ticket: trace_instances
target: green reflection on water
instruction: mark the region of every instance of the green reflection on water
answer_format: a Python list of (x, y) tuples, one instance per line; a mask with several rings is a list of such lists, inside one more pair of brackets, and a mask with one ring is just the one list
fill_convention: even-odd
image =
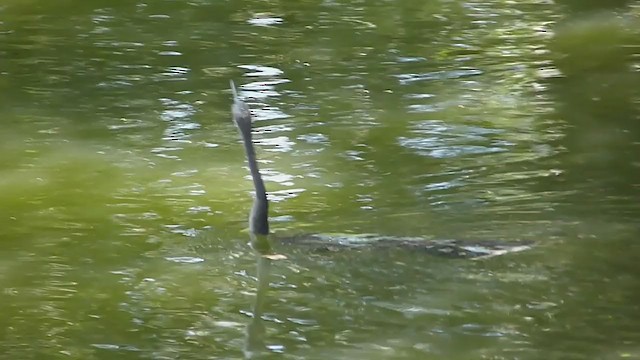
[[(633, 2), (582, 14), (574, 3), (382, 2), (374, 4), (287, 2), (182, 3), (78, 2), (13, 2), (1, 6), (0, 39), (0, 120), (0, 283), (1, 287), (0, 348), (6, 358), (200, 358), (225, 357), (284, 355), (301, 358), (633, 358), (638, 356), (635, 260), (638, 252), (638, 120), (637, 7)], [(271, 264), (266, 292), (264, 276), (254, 277), (256, 260), (244, 230), (251, 189), (229, 113), (228, 78), (242, 79), (243, 93), (255, 111), (259, 155), (273, 205), (272, 224), (277, 233), (375, 233), (399, 236), (491, 240), (536, 240), (540, 246), (526, 253), (474, 262), (429, 257), (399, 249), (312, 253), (302, 248), (285, 248), (288, 259)], [(262, 308), (253, 309), (256, 292), (264, 292)]]

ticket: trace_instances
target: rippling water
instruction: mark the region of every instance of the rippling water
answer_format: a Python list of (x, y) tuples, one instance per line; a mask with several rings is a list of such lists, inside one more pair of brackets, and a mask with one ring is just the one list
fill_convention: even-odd
[[(609, 359), (640, 357), (635, 256), (638, 252), (638, 144), (638, 4), (632, 0), (598, 7), (590, 3), (529, 1), (515, 3), (436, 1), (357, 3), (159, 1), (150, 3), (6, 1), (0, 8), (0, 100), (3, 129), (0, 133), (0, 306), (0, 352), (7, 358), (193, 358), (286, 357), (290, 358)], [(499, 241), (534, 240), (533, 250), (479, 261), (447, 259), (399, 248), (316, 252), (296, 246), (278, 248), (288, 259), (271, 262), (256, 258), (247, 245), (246, 221), (252, 190), (237, 132), (230, 119), (229, 79), (234, 79), (254, 115), (254, 139), (271, 202), (271, 220), (276, 236), (305, 233), (341, 233)]]

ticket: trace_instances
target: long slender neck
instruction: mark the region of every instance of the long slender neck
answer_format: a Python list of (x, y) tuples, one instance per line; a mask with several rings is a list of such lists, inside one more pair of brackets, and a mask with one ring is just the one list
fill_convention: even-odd
[[(254, 203), (252, 211), (252, 220), (259, 220), (259, 223), (267, 223), (268, 209), (268, 201), (265, 186), (258, 166), (254, 147), (253, 145), (251, 133), (246, 134), (241, 131), (248, 164), (254, 185), (255, 195)], [(255, 215), (259, 215), (256, 219)], [(255, 222), (253, 225), (257, 225)], [(258, 233), (262, 232), (256, 231)]]
[(233, 93), (234, 101), (232, 108), (233, 119), (241, 135), (246, 153), (247, 161), (253, 181), (255, 193), (255, 197), (249, 218), (249, 224), (250, 230), (253, 234), (262, 235), (269, 235), (268, 212), (268, 202), (265, 185), (261, 176), (257, 162), (251, 134), (252, 123), (249, 108), (238, 96), (233, 82), (231, 82), (231, 88)]

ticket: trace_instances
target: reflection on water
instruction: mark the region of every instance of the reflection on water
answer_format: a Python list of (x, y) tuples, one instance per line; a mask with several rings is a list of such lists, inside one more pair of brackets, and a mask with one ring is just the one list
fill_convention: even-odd
[[(250, 315), (251, 319), (248, 323), (246, 330), (246, 341), (244, 349), (245, 358), (253, 358), (265, 349), (265, 329), (262, 318), (264, 309), (264, 304), (267, 299), (267, 290), (269, 287), (269, 280), (271, 260), (258, 254), (257, 257), (257, 284), (254, 304)], [(278, 346), (271, 345), (270, 348), (272, 351), (277, 350), (283, 350)]]
[[(441, 121), (427, 121), (417, 125), (413, 132), (420, 137), (414, 138), (399, 138), (400, 145), (417, 150), (419, 154), (438, 158), (443, 158), (474, 155), (505, 151), (509, 150), (501, 148), (514, 144), (497, 140), (493, 141), (487, 137), (500, 132), (499, 130), (476, 127), (464, 126), (450, 126), (445, 124)], [(473, 145), (479, 143), (494, 144), (502, 146), (488, 146)]]
[[(637, 302), (638, 132), (637, 7), (619, 0), (615, 11), (576, 2), (389, 2), (354, 6), (353, 2), (212, 2), (208, 1), (135, 3), (85, 2), (9, 2), (0, 7), (0, 78), (2, 130), (0, 136), (0, 303), (2, 307), (0, 347), (6, 358), (222, 358), (287, 356), (293, 358), (553, 358), (637, 358)], [(476, 261), (446, 259), (400, 248), (314, 249), (292, 246), (277, 248), (289, 258), (273, 262), (252, 252), (244, 229), (252, 191), (229, 113), (228, 78), (238, 79), (241, 95), (252, 107), (258, 156), (269, 191), (275, 234), (382, 234), (394, 237), (483, 241), (536, 241), (530, 251)]]

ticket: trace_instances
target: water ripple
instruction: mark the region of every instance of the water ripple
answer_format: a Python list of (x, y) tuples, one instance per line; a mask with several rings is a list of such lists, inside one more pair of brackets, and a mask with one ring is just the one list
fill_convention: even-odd
[(283, 23), (284, 19), (277, 17), (268, 16), (267, 14), (260, 14), (255, 17), (248, 20), (246, 21), (251, 25), (258, 26), (267, 27), (275, 25), (279, 25)]
[(264, 138), (256, 139), (254, 142), (262, 147), (267, 151), (282, 152), (289, 152), (292, 150), (295, 143), (285, 136), (279, 136), (272, 138)]
[(464, 78), (473, 76), (477, 76), (483, 74), (482, 70), (476, 69), (459, 69), (457, 70), (443, 71), (439, 71), (423, 73), (415, 73), (395, 75), (396, 78), (398, 78), (401, 84), (407, 84), (419, 81), (437, 80), (454, 79)]
[(278, 68), (260, 65), (240, 65), (239, 68), (241, 68), (252, 71), (254, 71), (246, 74), (246, 76), (255, 77), (273, 77), (282, 75), (284, 72)]
[[(402, 146), (414, 150), (421, 155), (437, 158), (449, 158), (469, 155), (486, 154), (507, 151), (509, 146), (512, 146), (511, 142), (501, 141), (491, 138), (495, 135), (503, 132), (500, 130), (467, 125), (448, 124), (443, 121), (435, 120), (427, 120), (414, 125), (412, 132), (422, 136), (418, 137), (399, 137), (397, 141)], [(485, 143), (483, 144), (472, 144), (474, 143)]]

